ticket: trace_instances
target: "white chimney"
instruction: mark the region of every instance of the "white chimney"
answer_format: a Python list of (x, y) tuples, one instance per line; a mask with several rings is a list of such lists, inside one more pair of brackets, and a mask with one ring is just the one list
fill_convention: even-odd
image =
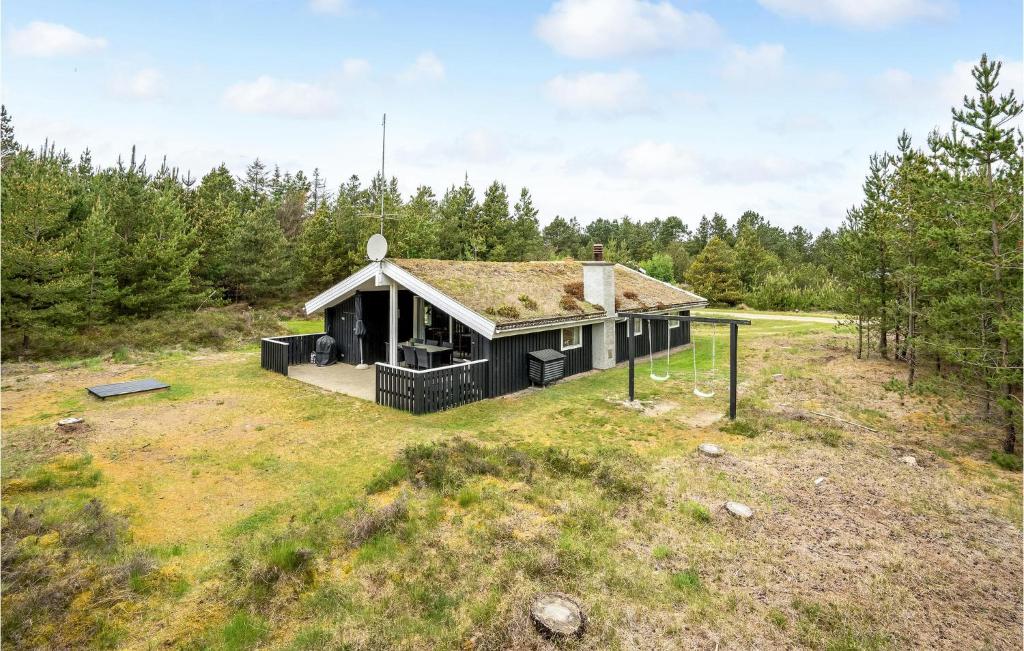
[(593, 246), (594, 260), (583, 262), (583, 278), (584, 300), (590, 303), (604, 308), (606, 319), (591, 326), (592, 334), (592, 353), (593, 369), (610, 369), (615, 363), (615, 283), (614, 264), (603, 260), (603, 247), (600, 243)]

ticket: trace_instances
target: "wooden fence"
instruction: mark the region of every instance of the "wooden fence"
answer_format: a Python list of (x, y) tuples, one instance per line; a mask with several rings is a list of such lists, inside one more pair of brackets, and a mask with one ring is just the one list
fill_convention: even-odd
[(311, 354), (315, 349), (316, 341), (326, 333), (296, 335), (265, 338), (261, 340), (261, 367), (288, 376), (288, 365), (309, 363)]
[(376, 363), (376, 403), (416, 414), (431, 413), (475, 402), (487, 397), (488, 360), (477, 360), (471, 362), (442, 367), (434, 369), (420, 370), (399, 367), (383, 363)]

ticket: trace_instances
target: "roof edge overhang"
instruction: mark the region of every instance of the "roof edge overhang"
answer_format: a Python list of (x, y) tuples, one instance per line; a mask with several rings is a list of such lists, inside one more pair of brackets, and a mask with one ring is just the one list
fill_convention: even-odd
[(378, 263), (371, 263), (306, 302), (304, 311), (309, 315), (337, 304), (344, 300), (361, 285), (375, 276), (378, 269)]
[(371, 263), (305, 303), (305, 312), (309, 315), (335, 305), (347, 299), (364, 283), (376, 276), (378, 272), (417, 295), (425, 299), (470, 328), (488, 338), (493, 338), (496, 326), (494, 322), (479, 314), (389, 260)]

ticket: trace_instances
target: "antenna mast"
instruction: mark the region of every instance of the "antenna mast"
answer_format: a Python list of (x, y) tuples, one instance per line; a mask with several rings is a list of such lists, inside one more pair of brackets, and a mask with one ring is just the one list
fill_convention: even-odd
[(384, 113), (382, 121), (382, 152), (381, 175), (380, 200), (380, 232), (383, 236), (384, 222), (384, 208), (385, 186), (386, 182), (385, 178), (385, 154), (386, 132), (386, 113)]

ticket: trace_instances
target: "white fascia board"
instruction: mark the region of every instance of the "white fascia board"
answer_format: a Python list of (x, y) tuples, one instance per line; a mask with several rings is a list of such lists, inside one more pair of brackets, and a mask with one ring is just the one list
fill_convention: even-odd
[(564, 328), (590, 325), (613, 319), (615, 317), (608, 317), (603, 315), (590, 318), (557, 321), (551, 321), (546, 323), (531, 326), (529, 325), (498, 330), (495, 333), (494, 338), (498, 338), (545, 331), (556, 330), (560, 330)]
[(378, 263), (370, 263), (370, 264), (346, 278), (337, 284), (308, 301), (305, 305), (306, 314), (310, 315), (343, 300), (346, 296), (375, 275), (378, 268)]
[(496, 324), (490, 320), (474, 311), (420, 279), (393, 262), (386, 260), (381, 263), (383, 272), (402, 286), (425, 299), (470, 328), (490, 339), (494, 338)]

